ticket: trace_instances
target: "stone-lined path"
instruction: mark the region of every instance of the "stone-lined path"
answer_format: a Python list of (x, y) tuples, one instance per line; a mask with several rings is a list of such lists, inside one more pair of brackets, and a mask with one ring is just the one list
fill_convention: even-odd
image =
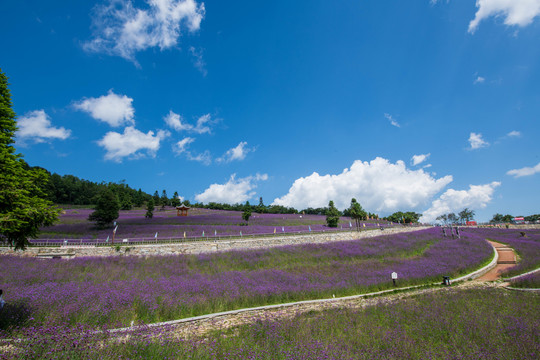
[(517, 258), (514, 250), (507, 245), (491, 241), (487, 241), (495, 248), (498, 254), (498, 258), (497, 265), (492, 269), (480, 277), (475, 280), (480, 281), (493, 281), (497, 280), (501, 278), (501, 273), (507, 269), (515, 266), (517, 262)]

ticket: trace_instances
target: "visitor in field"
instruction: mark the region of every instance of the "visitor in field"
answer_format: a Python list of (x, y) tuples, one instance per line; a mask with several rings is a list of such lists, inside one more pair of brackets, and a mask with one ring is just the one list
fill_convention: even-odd
[(0, 290), (0, 309), (2, 309), (4, 307), (5, 301), (3, 298), (3, 292), (1, 288)]

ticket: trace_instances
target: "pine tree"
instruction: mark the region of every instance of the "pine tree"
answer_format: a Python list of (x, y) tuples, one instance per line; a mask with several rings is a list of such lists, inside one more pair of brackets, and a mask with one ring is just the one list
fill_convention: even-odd
[(335, 206), (333, 201), (330, 201), (329, 204), (328, 209), (326, 212), (326, 218), (327, 226), (330, 227), (337, 227), (339, 222), (340, 217), (340, 213), (338, 209)]
[(117, 198), (115, 194), (109, 189), (105, 189), (100, 195), (97, 202), (94, 212), (90, 214), (88, 220), (96, 222), (97, 227), (103, 228), (113, 223), (119, 216), (119, 210), (120, 206)]
[(36, 238), (40, 227), (52, 225), (58, 218), (59, 209), (53, 206), (51, 202), (47, 200), (45, 189), (49, 180), (48, 174), (43, 169), (30, 168), (22, 158), (22, 154), (16, 154), (13, 146), (15, 133), (17, 131), (16, 116), (12, 108), (11, 96), (8, 86), (7, 78), (0, 68), (0, 241), (19, 249), (24, 249), (29, 245), (28, 238)]
[(155, 208), (154, 204), (154, 200), (152, 197), (148, 199), (147, 205), (147, 211), (145, 215), (146, 218), (153, 218), (153, 212)]
[(251, 204), (250, 206), (249, 201), (246, 201), (246, 203), (244, 207), (244, 210), (242, 216), (243, 220), (245, 220), (247, 224), (250, 218), (252, 213), (251, 208)]

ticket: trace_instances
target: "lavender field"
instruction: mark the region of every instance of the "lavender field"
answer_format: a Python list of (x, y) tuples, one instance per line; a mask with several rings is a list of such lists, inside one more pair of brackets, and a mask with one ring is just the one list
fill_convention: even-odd
[(512, 292), (491, 288), (462, 290), (450, 288), (391, 302), (381, 300), (379, 304), (362, 309), (344, 308), (304, 313), (289, 319), (275, 320), (257, 316), (248, 324), (200, 335), (179, 338), (172, 327), (146, 328), (123, 334), (105, 332), (96, 333), (83, 326), (72, 328), (57, 327), (52, 332), (42, 328), (26, 328), (18, 334), (25, 340), (19, 342), (9, 341), (0, 346), (0, 358), (25, 359), (87, 359), (91, 358), (112, 359), (358, 359), (536, 359), (540, 357), (539, 313), (540, 297), (532, 293)]
[[(342, 217), (338, 228), (327, 228), (326, 223), (326, 217), (322, 215), (278, 214), (260, 214), (254, 213), (250, 219), (247, 226), (242, 219), (241, 212), (192, 208), (187, 217), (176, 216), (176, 209), (168, 208), (164, 211), (155, 211), (152, 219), (145, 219), (146, 210), (138, 210), (120, 211), (120, 215), (117, 221), (119, 227), (115, 236), (119, 239), (154, 239), (155, 234), (158, 233), (158, 239), (173, 238), (215, 237), (222, 236), (239, 236), (241, 231), (243, 235), (258, 234), (289, 233), (323, 231), (350, 230), (354, 224), (350, 218)], [(59, 223), (50, 227), (41, 228), (40, 239), (69, 239), (104, 240), (112, 236), (112, 229), (96, 229), (93, 223), (87, 220), (93, 209), (65, 209), (61, 215)], [(376, 228), (380, 226), (393, 226), (394, 224), (381, 220), (364, 221), (362, 229)]]
[(9, 303), (22, 305), (30, 314), (30, 319), (25, 326), (73, 326), (80, 323), (96, 327), (113, 327), (162, 321), (240, 308), (299, 300), (349, 295), (392, 288), (390, 274), (394, 271), (399, 274), (398, 285), (403, 286), (441, 280), (442, 275), (456, 276), (477, 268), (489, 261), (493, 254), (492, 248), (481, 238), (473, 234), (454, 239), (442, 237), (439, 229), (433, 228), (417, 232), (377, 237), (354, 241), (281, 247), (262, 250), (240, 251), (197, 255), (142, 257), (78, 258), (70, 260), (38, 260), (31, 258), (5, 256), (0, 259), (4, 270), (0, 273), (0, 282)]
[(488, 239), (509, 245), (516, 251), (520, 258), (517, 266), (510, 268), (503, 273), (503, 277), (509, 277), (524, 273), (528, 271), (540, 268), (540, 229), (526, 229), (522, 230), (514, 229), (483, 228), (477, 229), (467, 229), (467, 232)]

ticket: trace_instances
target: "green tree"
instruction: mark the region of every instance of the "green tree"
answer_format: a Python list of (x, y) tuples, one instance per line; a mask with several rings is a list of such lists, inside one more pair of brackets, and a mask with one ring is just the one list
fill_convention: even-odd
[(250, 218), (252, 213), (251, 206), (249, 202), (250, 201), (246, 201), (246, 203), (244, 206), (244, 210), (242, 214), (242, 219), (248, 223), (249, 219)]
[(161, 205), (161, 209), (164, 210), (165, 208), (169, 203), (169, 201), (167, 195), (166, 190), (163, 190), (162, 193), (162, 195), (160, 199)]
[(154, 200), (153, 197), (150, 197), (147, 203), (147, 211), (145, 215), (146, 218), (153, 218), (153, 212), (155, 208), (154, 204)]
[(474, 219), (475, 213), (475, 211), (473, 210), (469, 210), (467, 207), (460, 212), (458, 214), (460, 221), (463, 224)]
[(0, 241), (18, 249), (24, 249), (29, 245), (28, 238), (36, 238), (40, 227), (52, 225), (57, 219), (59, 211), (47, 198), (47, 194), (44, 189), (48, 186), (49, 175), (43, 170), (29, 167), (23, 159), (21, 154), (16, 154), (13, 146), (15, 133), (17, 131), (16, 116), (12, 108), (11, 95), (9, 90), (7, 78), (0, 68)]
[(170, 200), (171, 206), (176, 207), (180, 205), (180, 201), (178, 192), (176, 190), (173, 195), (173, 198)]
[(119, 216), (119, 209), (120, 207), (117, 196), (109, 189), (105, 189), (100, 195), (97, 202), (94, 212), (90, 214), (88, 219), (95, 222), (97, 227), (101, 228), (106, 227), (112, 224)]
[(354, 197), (351, 200), (350, 208), (349, 206), (348, 213), (349, 213), (351, 218), (355, 221), (355, 225), (357, 230), (360, 230), (360, 221), (366, 217), (366, 213), (362, 207), (357, 201)]
[(338, 209), (335, 206), (333, 201), (330, 201), (326, 213), (326, 218), (327, 226), (330, 227), (336, 228), (338, 225), (340, 217), (340, 213)]

